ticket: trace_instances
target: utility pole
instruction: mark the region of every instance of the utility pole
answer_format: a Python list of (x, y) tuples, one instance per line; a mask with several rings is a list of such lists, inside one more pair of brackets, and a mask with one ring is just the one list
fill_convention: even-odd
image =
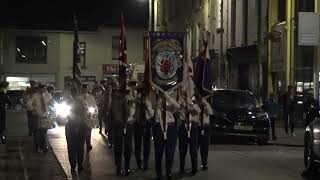
[(220, 32), (220, 58), (218, 58), (218, 87), (222, 87), (222, 79), (221, 64), (224, 60), (223, 44), (224, 38), (223, 40), (224, 28), (224, 21), (223, 4), (223, 0), (221, 0), (220, 9), (221, 19), (220, 23), (220, 27), (218, 31), (219, 34)]
[(261, 0), (256, 0), (258, 6), (257, 11), (257, 41), (258, 43), (257, 48), (258, 54), (257, 71), (257, 96), (262, 98), (262, 74), (261, 69), (262, 71), (261, 64), (261, 60), (262, 56), (261, 51), (262, 46), (261, 37), (261, 6), (262, 4)]

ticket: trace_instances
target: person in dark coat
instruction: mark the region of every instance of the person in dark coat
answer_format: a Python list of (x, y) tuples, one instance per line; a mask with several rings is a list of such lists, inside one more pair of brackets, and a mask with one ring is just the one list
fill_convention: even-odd
[(285, 127), (285, 131), (288, 136), (288, 127), (290, 123), (291, 131), (291, 135), (294, 136), (295, 136), (294, 130), (295, 126), (295, 117), (293, 116), (294, 112), (294, 107), (295, 99), (294, 95), (293, 86), (288, 86), (288, 91), (284, 94), (282, 95), (281, 99), (283, 107), (283, 119)]
[(4, 82), (0, 84), (0, 136), (2, 143), (5, 143), (5, 139), (6, 139), (4, 135), (3, 134), (6, 128), (6, 104), (11, 105), (11, 103), (9, 99), (9, 97), (6, 92), (6, 89), (8, 85), (6, 82)]
[(271, 93), (270, 97), (265, 103), (263, 107), (265, 109), (269, 116), (271, 124), (272, 138), (274, 140), (276, 140), (277, 139), (275, 129), (275, 122), (277, 118), (278, 110), (279, 107), (274, 98), (274, 95), (272, 94)]

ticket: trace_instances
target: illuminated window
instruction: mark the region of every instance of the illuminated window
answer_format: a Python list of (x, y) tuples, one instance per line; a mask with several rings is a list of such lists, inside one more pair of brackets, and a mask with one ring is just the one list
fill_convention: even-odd
[(16, 38), (16, 63), (37, 64), (46, 64), (47, 62), (47, 39), (46, 37), (34, 36), (19, 36), (17, 37)]

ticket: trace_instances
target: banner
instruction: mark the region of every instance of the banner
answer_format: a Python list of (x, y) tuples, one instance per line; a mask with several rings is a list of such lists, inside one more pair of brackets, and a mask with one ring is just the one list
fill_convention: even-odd
[(183, 33), (154, 32), (149, 32), (149, 39), (150, 45), (149, 52), (150, 56), (149, 68), (150, 80), (153, 87), (162, 92), (167, 91), (173, 91), (177, 88), (182, 85), (183, 78), (184, 56), (184, 38), (185, 34)]

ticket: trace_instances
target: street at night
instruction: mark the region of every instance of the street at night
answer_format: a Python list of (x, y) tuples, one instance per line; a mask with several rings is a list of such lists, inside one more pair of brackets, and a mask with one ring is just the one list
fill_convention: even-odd
[[(31, 179), (53, 179), (57, 180), (70, 179), (90, 180), (111, 179), (130, 179), (135, 180), (155, 179), (154, 164), (154, 154), (152, 153), (150, 157), (151, 162), (149, 171), (137, 170), (134, 156), (132, 157), (131, 162), (133, 173), (128, 177), (116, 177), (113, 156), (113, 150), (109, 149), (106, 138), (100, 135), (97, 130), (93, 130), (92, 139), (93, 149), (89, 155), (85, 155), (85, 171), (78, 177), (71, 177), (66, 142), (63, 127), (50, 130), (49, 135), (49, 140), (52, 150), (48, 152), (49, 158), (42, 155), (33, 155), (27, 151), (31, 149), (31, 137), (27, 137), (26, 118), (25, 112), (8, 112), (8, 145), (0, 145), (1, 149), (1, 157), (6, 160), (1, 160), (1, 166), (0, 179), (15, 179), (24, 180), (25, 174)], [(175, 179), (215, 179), (238, 180), (242, 179), (253, 180), (267, 180), (271, 179), (278, 180), (315, 180), (319, 178), (320, 174), (311, 174), (312, 178), (303, 177), (304, 173), (303, 156), (303, 148), (300, 142), (284, 144), (285, 140), (282, 140), (283, 145), (273, 145), (261, 146), (242, 142), (228, 141), (228, 143), (219, 143), (211, 145), (210, 149), (208, 171), (200, 171), (195, 177), (190, 174), (182, 176), (179, 173), (179, 168), (178, 149), (175, 154), (175, 161), (173, 170)], [(3, 152), (4, 149), (13, 148), (19, 148), (22, 144), (23, 150), (22, 155), (25, 156), (25, 163), (20, 164), (18, 157), (20, 153), (12, 154), (15, 152)], [(187, 165), (187, 171), (190, 172), (190, 162)], [(187, 154), (187, 163), (190, 159)], [(28, 162), (31, 158), (34, 162)], [(35, 169), (40, 167), (39, 171)]]
[(27, 1), (10, 0), (1, 3), (0, 18), (0, 180), (189, 180), (320, 180), (320, 0), (115, 0)]

